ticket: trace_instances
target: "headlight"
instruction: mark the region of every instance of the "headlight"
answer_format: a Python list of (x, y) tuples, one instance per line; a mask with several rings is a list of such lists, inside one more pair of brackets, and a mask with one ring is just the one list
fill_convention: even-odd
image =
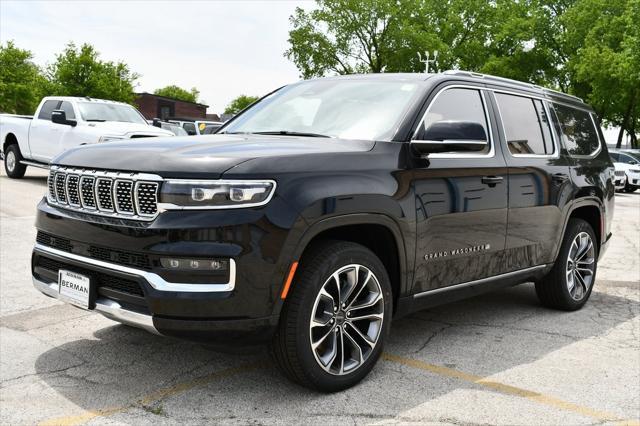
[(126, 139), (125, 137), (115, 136), (101, 136), (98, 142), (105, 142), (118, 141)]
[(274, 193), (276, 185), (275, 181), (270, 180), (260, 181), (220, 180), (205, 181), (195, 180), (166, 180), (162, 186), (160, 196), (160, 208), (167, 209), (211, 209), (238, 208), (260, 206), (268, 203)]

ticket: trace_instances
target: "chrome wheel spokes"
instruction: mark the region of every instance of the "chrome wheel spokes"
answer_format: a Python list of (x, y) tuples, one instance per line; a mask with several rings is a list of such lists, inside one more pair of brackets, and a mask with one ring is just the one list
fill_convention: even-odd
[(378, 280), (368, 268), (357, 264), (353, 264), (342, 267), (332, 274), (324, 283), (315, 301), (310, 320), (310, 344), (316, 360), (325, 371), (337, 375), (351, 373), (363, 364), (371, 354), (379, 339), (384, 317), (384, 297)]
[(16, 164), (16, 158), (14, 152), (10, 151), (9, 151), (6, 156), (6, 160), (5, 158), (7, 169), (11, 172), (13, 172), (15, 168)]
[(572, 243), (569, 251), (566, 270), (566, 282), (569, 293), (574, 300), (580, 300), (585, 297), (593, 283), (595, 264), (595, 248), (592, 240), (589, 234), (585, 232), (580, 232), (575, 238)]

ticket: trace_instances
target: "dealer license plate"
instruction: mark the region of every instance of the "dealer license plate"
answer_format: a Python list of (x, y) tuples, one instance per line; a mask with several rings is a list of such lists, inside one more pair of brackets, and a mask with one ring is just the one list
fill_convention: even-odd
[(86, 276), (67, 270), (59, 270), (59, 292), (62, 299), (83, 308), (88, 309), (89, 307), (90, 283), (90, 278)]

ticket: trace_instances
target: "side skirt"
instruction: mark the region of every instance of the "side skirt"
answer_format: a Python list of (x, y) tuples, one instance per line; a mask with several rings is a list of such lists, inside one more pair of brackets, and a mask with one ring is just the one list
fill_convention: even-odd
[(536, 280), (542, 277), (552, 268), (553, 264), (546, 264), (523, 269), (481, 279), (435, 289), (419, 293), (399, 299), (394, 317), (397, 318), (417, 311), (444, 304), (453, 302), (496, 290), (502, 288), (512, 286), (531, 281)]

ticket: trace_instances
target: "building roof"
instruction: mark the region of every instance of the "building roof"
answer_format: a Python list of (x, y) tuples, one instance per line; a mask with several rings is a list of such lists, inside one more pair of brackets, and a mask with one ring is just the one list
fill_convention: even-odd
[(180, 99), (168, 97), (146, 92), (141, 92), (139, 93), (135, 93), (137, 97), (138, 96), (148, 96), (155, 97), (155, 98), (168, 100), (176, 102), (182, 102), (196, 105), (201, 106), (207, 108), (210, 106), (208, 105), (196, 102), (192, 102)]

